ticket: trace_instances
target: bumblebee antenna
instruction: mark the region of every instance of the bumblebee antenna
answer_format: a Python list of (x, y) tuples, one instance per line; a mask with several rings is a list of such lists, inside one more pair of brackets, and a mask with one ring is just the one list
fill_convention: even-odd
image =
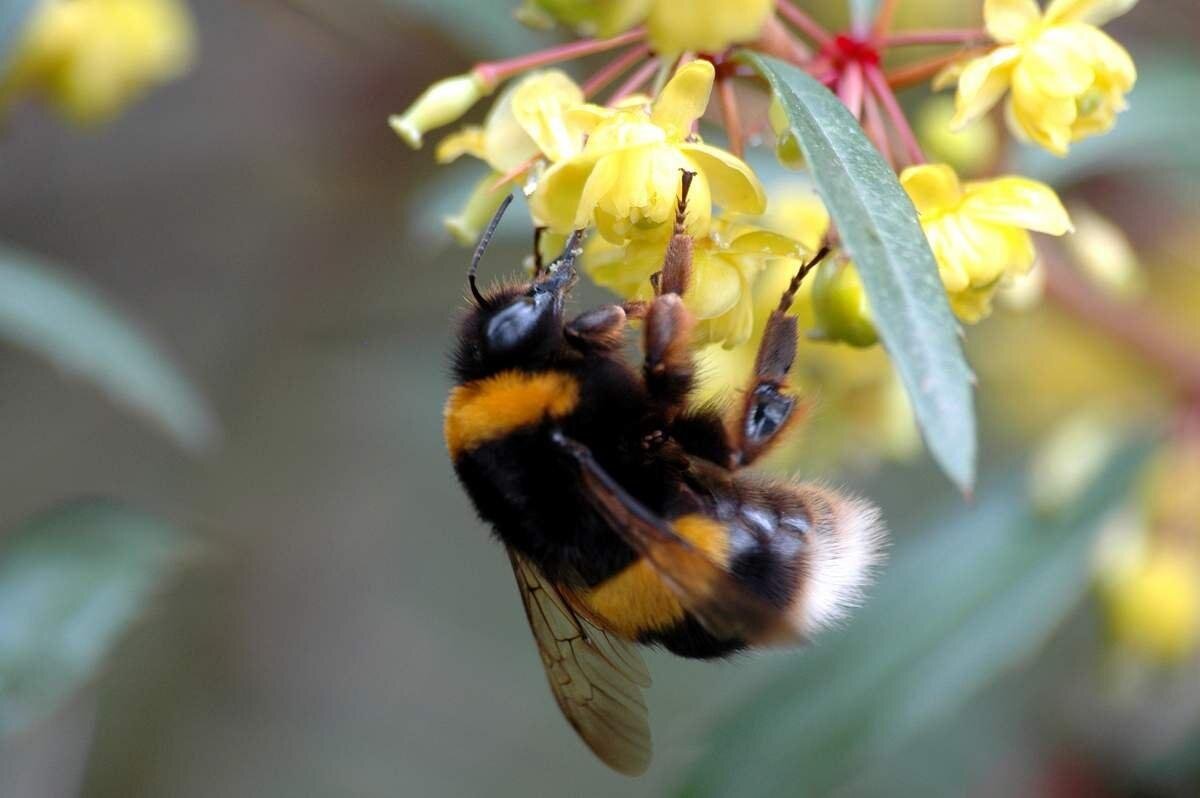
[(513, 200), (513, 196), (510, 192), (500, 204), (482, 235), (473, 254), (467, 277), (470, 290), (475, 300), (480, 307), (487, 307), (488, 303), (477, 289), (476, 276), (479, 264), (505, 212)]

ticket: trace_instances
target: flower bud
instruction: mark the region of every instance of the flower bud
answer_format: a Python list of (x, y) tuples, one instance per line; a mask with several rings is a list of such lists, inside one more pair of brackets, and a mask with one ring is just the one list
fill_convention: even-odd
[(390, 117), (389, 124), (412, 148), (421, 148), (423, 133), (455, 121), (467, 112), (480, 99), (490, 93), (490, 89), (473, 72), (439, 80), (424, 91), (404, 113)]
[(1121, 230), (1108, 219), (1086, 206), (1075, 203), (1070, 211), (1075, 224), (1075, 234), (1065, 238), (1064, 242), (1081, 271), (1100, 289), (1117, 299), (1134, 299), (1144, 290), (1144, 278), (1136, 255), (1129, 241)]
[(790, 129), (790, 123), (782, 106), (776, 98), (772, 98), (768, 111), (768, 117), (772, 128), (776, 136), (776, 152), (777, 158), (782, 165), (789, 169), (800, 170), (804, 168), (806, 164), (805, 157), (797, 139)]
[(851, 262), (841, 259), (830, 259), (821, 264), (814, 280), (812, 292), (813, 307), (820, 334), (830, 340), (841, 341), (857, 347), (867, 347), (877, 343), (878, 337), (870, 316), (866, 294), (856, 269)]
[(444, 219), (445, 226), (459, 244), (466, 246), (474, 246), (499, 205), (510, 190), (510, 184), (495, 186), (496, 182), (501, 176), (493, 171), (478, 183), (459, 212)]

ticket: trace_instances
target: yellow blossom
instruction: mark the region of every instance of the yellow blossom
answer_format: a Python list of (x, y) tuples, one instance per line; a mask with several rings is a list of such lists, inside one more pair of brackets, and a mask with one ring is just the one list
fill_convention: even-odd
[(192, 21), (185, 7), (176, 0), (44, 0), (36, 8), (11, 63), (0, 82), (0, 102), (24, 91), (40, 92), (66, 116), (81, 123), (101, 121), (112, 117), (147, 88), (180, 76), (191, 63), (194, 48)]
[[(753, 287), (758, 276), (774, 261), (785, 260), (796, 262), (805, 249), (800, 243), (788, 237), (749, 225), (716, 219), (709, 234), (693, 240), (693, 262), (689, 288), (682, 299), (698, 322), (693, 342), (697, 346), (716, 342), (730, 349), (747, 341), (753, 332), (757, 314)], [(667, 243), (665, 239), (634, 240), (623, 246), (614, 245), (601, 238), (593, 238), (584, 249), (583, 267), (597, 284), (611, 289), (625, 298), (649, 300), (652, 296), (651, 275), (662, 269)]]
[(960, 128), (988, 111), (1010, 89), (1006, 115), (1013, 132), (1058, 155), (1065, 155), (1071, 142), (1106, 131), (1113, 126), (1116, 114), (1126, 108), (1125, 96), (1136, 82), (1136, 67), (1125, 49), (1097, 27), (1131, 8), (1137, 0), (1052, 0), (1043, 13), (1034, 0), (985, 0), (984, 13), (988, 33), (1002, 46), (954, 71), (958, 78), (954, 126)]
[(691, 234), (702, 238), (708, 231), (714, 200), (728, 211), (757, 214), (765, 210), (765, 191), (748, 165), (728, 152), (702, 143), (691, 130), (707, 106), (714, 79), (713, 65), (699, 59), (680, 67), (653, 104), (623, 105), (611, 109), (586, 104), (567, 115), (589, 134), (582, 152), (551, 166), (542, 176), (530, 200), (535, 217), (555, 231), (567, 231), (594, 223), (602, 236), (617, 245), (636, 237), (666, 237), (673, 223), (683, 170), (696, 172), (689, 196), (687, 226)]
[(812, 285), (812, 301), (816, 324), (816, 333), (824, 339), (843, 342), (858, 347), (868, 347), (877, 343), (878, 337), (872, 321), (866, 294), (859, 275), (853, 263), (843, 258), (831, 258), (820, 265)]
[(1108, 219), (1086, 205), (1072, 204), (1071, 216), (1076, 226), (1076, 232), (1064, 242), (1080, 272), (1090, 279), (1095, 285), (1116, 298), (1133, 299), (1145, 290), (1145, 278), (1132, 245), (1121, 229)]
[(774, 9), (774, 0), (690, 0), (686, 4), (675, 0), (527, 0), (517, 11), (518, 19), (542, 27), (547, 20), (555, 20), (573, 28), (582, 35), (609, 37), (644, 22), (652, 48), (661, 53), (701, 52), (712, 53), (723, 51), (732, 45), (755, 40)]
[(955, 129), (950, 125), (955, 113), (953, 101), (946, 96), (932, 96), (919, 107), (914, 126), (920, 137), (923, 148), (930, 159), (947, 163), (960, 173), (978, 174), (987, 170), (999, 149), (999, 137), (997, 127), (990, 118), (984, 117), (961, 129)]
[(1040, 182), (1021, 177), (1011, 176), (961, 184), (950, 166), (937, 164), (908, 167), (901, 175), (901, 182), (917, 209), (922, 227), (929, 241), (953, 309), (964, 321), (975, 322), (990, 312), (991, 298), (1002, 279), (1026, 274), (1034, 262), (1035, 252), (1029, 230), (1059, 236), (1072, 229), (1068, 215), (1053, 190)]
[(1102, 566), (1100, 577), (1101, 591), (1110, 633), (1114, 641), (1133, 654), (1167, 662), (1177, 662), (1195, 650), (1200, 636), (1200, 563), (1190, 551), (1165, 541), (1148, 539), (1126, 547), (1121, 557), (1110, 556)]

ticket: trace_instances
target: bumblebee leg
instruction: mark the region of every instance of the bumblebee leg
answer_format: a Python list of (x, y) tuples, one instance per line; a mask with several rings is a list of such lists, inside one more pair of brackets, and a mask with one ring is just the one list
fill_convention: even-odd
[(811, 260), (802, 265), (784, 293), (778, 306), (770, 315), (756, 358), (752, 382), (738, 411), (733, 429), (734, 449), (733, 466), (738, 467), (747, 465), (763, 454), (789, 424), (797, 418), (794, 414), (798, 398), (787, 390), (787, 377), (796, 355), (798, 334), (797, 319), (787, 313), (803, 280), (828, 253), (828, 248), (822, 248)]
[(621, 346), (627, 317), (625, 309), (621, 305), (608, 304), (582, 313), (567, 324), (564, 329), (564, 334), (568, 342), (580, 350), (612, 350)]
[(618, 484), (594, 458), (587, 446), (554, 429), (550, 439), (578, 467), (583, 490), (590, 504), (616, 535), (642, 557), (653, 569), (658, 577), (688, 611), (714, 636), (722, 640), (739, 640), (751, 643), (765, 643), (792, 635), (785, 613), (747, 590), (725, 568), (678, 534), (671, 524), (648, 508)]
[(681, 191), (677, 206), (674, 232), (667, 248), (662, 270), (651, 277), (656, 296), (645, 312), (644, 349), (645, 354), (644, 381), (651, 395), (661, 407), (664, 416), (669, 423), (684, 409), (694, 380), (694, 370), (691, 358), (690, 339), (694, 321), (680, 299), (689, 285), (692, 266), (692, 240), (685, 230), (688, 194), (694, 173), (682, 170)]
[(546, 226), (535, 226), (533, 236), (533, 279), (535, 280), (542, 276), (545, 271), (545, 267), (543, 255), (541, 249), (541, 243), (546, 230)]

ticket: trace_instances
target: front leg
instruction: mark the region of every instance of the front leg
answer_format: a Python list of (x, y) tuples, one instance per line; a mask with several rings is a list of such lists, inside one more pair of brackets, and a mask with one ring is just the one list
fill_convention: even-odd
[(752, 382), (733, 422), (734, 453), (733, 462), (735, 467), (748, 465), (759, 457), (779, 438), (782, 431), (798, 417), (794, 413), (798, 399), (786, 389), (788, 374), (796, 356), (798, 336), (797, 319), (787, 313), (803, 280), (828, 253), (828, 248), (823, 248), (808, 262), (803, 264), (782, 297), (778, 307), (770, 314), (756, 358)]

